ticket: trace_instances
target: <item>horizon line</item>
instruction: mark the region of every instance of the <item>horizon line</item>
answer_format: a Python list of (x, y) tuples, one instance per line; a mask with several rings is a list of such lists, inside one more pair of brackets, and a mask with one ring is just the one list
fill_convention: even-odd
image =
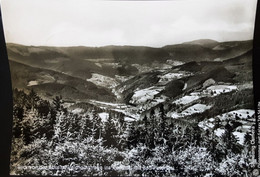
[(50, 45), (30, 45), (18, 43), (12, 42), (5, 42), (6, 45), (10, 44), (14, 44), (23, 46), (32, 47), (52, 47), (61, 48), (78, 47), (85, 47), (94, 48), (111, 47), (141, 47), (158, 48), (162, 48), (167, 46), (176, 45), (182, 44), (189, 43), (202, 40), (209, 40), (214, 41), (218, 43), (233, 42), (254, 41), (254, 38), (243, 40), (236, 40), (218, 41), (213, 39), (207, 38), (203, 38), (201, 39), (197, 39), (183, 42), (179, 43), (175, 43), (164, 45), (160, 47), (155, 47), (147, 45), (127, 45), (129, 44), (122, 45), (118, 45), (112, 44), (96, 46), (78, 45), (63, 46), (59, 45), (60, 46)]

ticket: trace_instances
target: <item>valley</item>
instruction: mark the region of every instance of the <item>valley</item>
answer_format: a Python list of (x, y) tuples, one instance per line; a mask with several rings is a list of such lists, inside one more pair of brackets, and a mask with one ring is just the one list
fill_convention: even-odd
[[(107, 162), (110, 168), (116, 169), (118, 174), (139, 174), (138, 169), (151, 165), (164, 169), (169, 167), (170, 171), (178, 175), (178, 169), (184, 173), (187, 166), (183, 166), (173, 159), (178, 159), (184, 154), (194, 150), (199, 154), (205, 153), (213, 159), (215, 163), (207, 162), (211, 166), (209, 170), (202, 171), (196, 166), (188, 169), (189, 174), (203, 173), (211, 175), (216, 167), (215, 175), (224, 175), (228, 172), (223, 171), (224, 162), (230, 156), (242, 159), (241, 154), (248, 152), (251, 128), (254, 123), (253, 85), (252, 70), (252, 41), (238, 41), (220, 42), (204, 39), (156, 48), (140, 46), (66, 47), (23, 46), (16, 44), (7, 44), (12, 81), (16, 99), (15, 106), (22, 109), (27, 121), (35, 115), (40, 115), (47, 110), (45, 117), (53, 117), (55, 121), (52, 134), (47, 141), (55, 142), (59, 145), (69, 144), (75, 148), (72, 142), (81, 143), (80, 147), (84, 149), (84, 143), (91, 144), (91, 148), (98, 146), (104, 147), (103, 152), (114, 160)], [(30, 95), (36, 93), (39, 104), (37, 108), (44, 103), (48, 106), (35, 113), (34, 106), (24, 107), (21, 103), (30, 102)], [(158, 160), (161, 153), (160, 149), (170, 157), (173, 164), (169, 164), (165, 159), (167, 155)], [(118, 170), (130, 167), (134, 170), (129, 173), (124, 170)], [(75, 160), (60, 163), (67, 166)], [(148, 169), (144, 174), (149, 175), (155, 174)], [(67, 152), (74, 158), (78, 153)], [(22, 99), (21, 95), (28, 95), (28, 100)], [(110, 154), (115, 151), (116, 157)], [(242, 164), (249, 166), (248, 161)], [(87, 127), (92, 128), (86, 133)], [(34, 141), (28, 141), (27, 146)], [(149, 164), (148, 159), (155, 164)], [(161, 173), (167, 175), (167, 170)], [(59, 126), (67, 127), (62, 130)], [(94, 155), (98, 153), (91, 150)], [(142, 150), (146, 149), (146, 155)], [(221, 157), (215, 157), (218, 153)], [(13, 163), (19, 163), (18, 159)], [(55, 114), (51, 113), (54, 108)], [(115, 159), (119, 156), (121, 160)], [(89, 136), (84, 136), (84, 132)], [(238, 166), (237, 171), (241, 170)]]

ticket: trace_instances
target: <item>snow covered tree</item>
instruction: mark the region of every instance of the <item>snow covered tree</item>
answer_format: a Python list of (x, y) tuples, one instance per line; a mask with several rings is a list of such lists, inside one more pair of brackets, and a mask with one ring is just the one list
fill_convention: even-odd
[(96, 109), (92, 110), (92, 120), (91, 118), (92, 122), (92, 134), (93, 138), (97, 139), (101, 138), (102, 129), (101, 120), (101, 119), (98, 115), (96, 110), (94, 110)]
[(225, 127), (225, 131), (223, 135), (222, 133), (221, 139), (222, 137), (224, 144), (225, 142), (226, 150), (225, 149), (226, 153), (226, 155), (228, 150), (231, 150), (231, 152), (236, 153), (236, 154), (241, 152), (242, 148), (241, 149), (241, 145), (238, 144), (238, 140), (232, 132), (233, 132), (233, 128), (229, 125), (229, 121)]
[(93, 127), (92, 123), (90, 119), (90, 116), (88, 114), (84, 114), (80, 120), (80, 126), (81, 124), (80, 132), (79, 132), (81, 137), (83, 140), (91, 136), (92, 136), (92, 127)]
[(209, 151), (207, 151), (207, 148), (198, 146), (190, 145), (185, 148), (178, 151), (174, 151), (172, 154), (172, 161), (176, 171), (179, 173), (182, 172), (183, 176), (202, 176), (213, 171), (215, 167), (214, 161)]
[(37, 122), (35, 122), (36, 118), (37, 120), (36, 113), (32, 108), (31, 110), (26, 112), (25, 116), (22, 122), (22, 129), (21, 127), (22, 133), (22, 137), (25, 144), (25, 145), (29, 144), (34, 140), (35, 134), (34, 135), (35, 131), (35, 128), (39, 128), (37, 126)]
[(63, 142), (64, 142), (67, 136), (67, 133), (69, 124), (67, 114), (66, 116), (64, 112), (58, 112), (56, 116), (56, 121), (55, 121), (56, 123), (54, 127), (54, 135), (53, 139), (54, 143)]
[(53, 106), (55, 111), (58, 112), (62, 111), (63, 112), (66, 114), (67, 114), (67, 110), (64, 106), (64, 104), (63, 106), (64, 102), (62, 98), (62, 96), (55, 96), (57, 97), (53, 98), (52, 104), (55, 106)]
[(219, 163), (216, 168), (215, 173), (216, 176), (245, 176), (245, 172), (243, 168), (244, 168), (243, 164), (244, 164), (243, 160), (239, 154), (229, 153), (226, 157), (226, 158), (222, 160), (223, 161)]
[(110, 115), (107, 120), (104, 127), (104, 132), (103, 136), (104, 140), (104, 146), (111, 147), (116, 147), (118, 146), (116, 138), (116, 136), (118, 133), (118, 132), (115, 126), (114, 120), (113, 120), (111, 115)]
[(28, 97), (28, 101), (29, 101), (27, 105), (28, 109), (30, 109), (30, 108), (34, 110), (34, 108), (35, 108), (37, 104), (40, 99), (40, 98), (33, 89), (32, 89), (29, 94)]
[(67, 115), (68, 123), (67, 139), (68, 140), (80, 140), (77, 138), (81, 138), (79, 137), (79, 133), (81, 125), (79, 125), (79, 119), (82, 117), (77, 114), (74, 114), (70, 113)]
[(140, 136), (140, 132), (138, 128), (138, 122), (132, 122), (128, 127), (127, 132), (128, 130), (127, 145), (129, 149), (136, 146), (140, 141), (140, 138), (143, 138)]

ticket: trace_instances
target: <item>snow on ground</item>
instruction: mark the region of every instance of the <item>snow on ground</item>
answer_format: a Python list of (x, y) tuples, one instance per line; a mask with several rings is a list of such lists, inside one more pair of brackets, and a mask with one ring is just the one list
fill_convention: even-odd
[[(246, 109), (242, 109), (238, 110), (232, 111), (216, 116), (215, 118), (210, 118), (210, 119), (199, 122), (198, 126), (203, 129), (205, 130), (214, 128), (215, 121), (218, 119), (220, 120), (220, 125), (224, 126), (225, 124), (223, 123), (227, 122), (227, 119), (234, 120), (235, 120), (238, 122), (242, 123), (242, 126), (238, 126), (233, 133), (237, 138), (238, 139), (238, 143), (242, 145), (244, 144), (244, 139), (246, 132), (250, 131), (252, 127), (253, 122), (250, 122), (252, 118), (249, 119), (248, 116), (252, 117), (253, 116), (255, 112), (254, 110)], [(219, 137), (224, 133), (224, 129), (223, 128), (219, 128), (215, 130), (214, 131), (215, 135)]]
[(251, 120), (247, 118), (249, 117), (248, 116), (252, 117), (254, 115), (255, 111), (250, 109), (241, 109), (239, 110), (232, 111), (216, 116), (215, 118), (211, 118), (207, 120), (201, 121), (199, 124), (200, 127), (204, 129), (207, 129), (207, 124), (212, 123), (214, 123), (216, 120), (217, 117), (221, 122), (227, 121), (225, 120), (229, 119), (233, 120), (237, 118), (236, 117), (240, 119), (239, 122), (241, 122), (243, 124), (239, 129), (242, 131), (247, 131), (251, 129), (251, 125), (247, 123), (249, 122), (240, 120), (242, 119)]
[(215, 135), (219, 137), (225, 132), (225, 130), (221, 128), (217, 128), (219, 129), (214, 130)]
[(161, 97), (155, 97), (154, 99), (150, 100), (149, 100), (146, 102), (142, 104), (137, 105), (138, 111), (140, 112), (144, 112), (142, 111), (148, 110), (157, 105), (166, 101), (167, 97), (163, 95), (159, 96)]
[(106, 122), (109, 117), (109, 114), (105, 112), (100, 113), (98, 114), (102, 121), (102, 122)]
[[(241, 109), (233, 111), (232, 111), (216, 116), (215, 118), (211, 118), (206, 121), (214, 122), (216, 119), (217, 117), (220, 121), (224, 121), (228, 119), (233, 119), (233, 120), (238, 118), (241, 123), (242, 123), (243, 118), (244, 119), (249, 120), (254, 119), (252, 118), (248, 119), (248, 116), (251, 117), (254, 115), (255, 111), (250, 109)], [(252, 126), (247, 125), (243, 125), (243, 127), (241, 128), (248, 129), (250, 129), (248, 128)], [(243, 122), (246, 123), (247, 123), (247, 121)]]
[(130, 117), (124, 117), (124, 121), (129, 122), (135, 121), (135, 119)]
[(165, 102), (165, 100), (168, 98), (166, 96), (162, 95), (159, 97), (157, 97), (153, 100), (156, 104), (157, 106), (157, 104)]
[(183, 77), (184, 74), (182, 73), (168, 73), (164, 75), (163, 75), (159, 78), (161, 78), (159, 81), (159, 82), (166, 81), (173, 79), (178, 79), (182, 77)]
[(112, 88), (116, 87), (119, 83), (113, 78), (101, 75), (102, 74), (92, 73), (92, 77), (89, 79), (86, 80), (90, 82), (91, 82), (99, 86), (105, 87), (108, 88)]
[(186, 90), (187, 86), (187, 83), (185, 83), (183, 89), (182, 88), (183, 91)]
[(119, 101), (122, 97), (122, 93), (120, 93), (117, 89), (113, 88), (112, 91), (112, 92), (116, 97)]
[[(214, 61), (224, 61), (220, 58), (215, 58)], [(214, 50), (214, 49), (213, 48), (213, 50)]]
[(255, 111), (250, 109), (239, 109), (241, 110), (237, 110), (222, 114), (223, 115), (218, 116), (222, 121), (228, 119), (226, 118), (231, 119), (235, 119), (237, 117), (241, 119), (247, 119), (249, 115), (251, 118), (254, 115)]
[(153, 70), (154, 68), (150, 66), (137, 64), (132, 64), (132, 66), (136, 67), (140, 73), (148, 72)]
[(213, 118), (208, 119), (210, 122), (214, 122), (216, 120)]
[(196, 113), (201, 113), (205, 111), (206, 110), (211, 108), (211, 106), (203, 104), (196, 104), (184, 110), (181, 114), (186, 115), (190, 115)]
[(128, 114), (127, 113), (125, 110), (121, 109), (110, 109), (117, 112), (120, 112), (124, 114)]
[(100, 108), (112, 110), (118, 112), (120, 112), (129, 117), (131, 117), (135, 119), (139, 119), (140, 118), (140, 114), (137, 113), (137, 108), (129, 105), (117, 103), (111, 103), (98, 101), (94, 100), (90, 100), (90, 103), (94, 104), (100, 107)]
[(247, 118), (248, 114), (249, 116), (253, 116), (255, 112), (255, 110), (247, 109), (242, 109), (238, 110), (229, 112), (232, 113), (237, 113), (238, 115), (238, 117), (245, 118)]
[(193, 92), (189, 94), (192, 96), (198, 96), (202, 94), (199, 92)]
[(174, 79), (179, 79), (187, 76), (191, 76), (192, 74), (193, 73), (185, 72), (180, 72), (176, 73), (167, 73), (158, 77), (160, 77), (159, 83), (161, 82), (166, 83)]
[(238, 85), (238, 89), (242, 90), (245, 89), (252, 89), (253, 87), (253, 81), (251, 81), (240, 85)]
[(129, 117), (132, 117), (134, 119), (139, 119), (140, 118), (140, 114), (134, 113), (130, 111), (132, 110), (124, 109), (125, 110), (121, 109), (110, 109), (117, 112), (120, 112)]
[(95, 63), (98, 67), (102, 68), (102, 65), (99, 63)]
[(214, 126), (214, 124), (206, 121), (203, 121), (199, 122), (198, 126), (203, 129), (206, 130), (210, 128), (213, 128)]
[(89, 59), (85, 59), (83, 60), (94, 62), (98, 62), (107, 63), (111, 63), (112, 62), (113, 64), (114, 59), (112, 58), (95, 58), (91, 59), (87, 58)]
[(234, 132), (233, 131), (233, 135), (237, 137), (238, 139), (238, 143), (242, 145), (244, 144), (245, 136), (246, 133), (242, 132), (236, 132), (238, 131)]
[(148, 88), (136, 91), (132, 97), (130, 101), (130, 103), (135, 104), (141, 104), (147, 102), (147, 100), (151, 100), (155, 98), (153, 97), (160, 92), (163, 88), (161, 87), (150, 87)]
[(31, 86), (38, 85), (38, 81), (29, 81), (28, 85), (26, 86)]
[(212, 91), (213, 95), (211, 96), (216, 96), (222, 93), (225, 93), (230, 92), (234, 90), (237, 90), (238, 89), (237, 86), (233, 85), (214, 85), (209, 87), (205, 90), (202, 91), (205, 93), (211, 93)]
[(119, 68), (117, 67), (121, 67), (123, 66), (118, 63), (110, 62), (112, 63), (102, 63), (102, 66), (109, 66), (115, 69)]
[(168, 116), (175, 119), (181, 117), (181, 115), (179, 113), (175, 112), (171, 112), (166, 115)]
[(94, 100), (90, 100), (90, 102), (95, 104), (96, 103), (102, 105), (104, 105), (113, 107), (122, 108), (126, 108), (127, 106), (128, 105), (117, 103), (113, 103), (98, 101)]
[(174, 101), (173, 103), (178, 104), (186, 104), (191, 103), (191, 102), (200, 98), (198, 95), (187, 95), (189, 96), (185, 96), (181, 98)]
[(124, 82), (134, 77), (135, 76), (123, 76), (115, 75), (115, 79), (120, 82)]
[(77, 109), (73, 109), (71, 112), (75, 114), (77, 114), (83, 112), (84, 110), (80, 108), (75, 108)]
[(168, 116), (172, 118), (180, 118), (186, 116), (191, 115), (195, 113), (201, 113), (205, 111), (206, 110), (211, 108), (211, 106), (202, 104), (196, 104), (194, 105), (189, 107), (180, 113), (176, 112), (171, 112), (167, 113), (167, 117)]
[(239, 131), (245, 132), (250, 131), (252, 128), (252, 126), (248, 125), (242, 125), (241, 127), (236, 129), (237, 130), (241, 130)]
[(63, 104), (64, 108), (69, 108), (76, 103), (68, 102), (65, 101)]
[(178, 66), (184, 64), (184, 62), (175, 60), (168, 60), (165, 62), (173, 66)]

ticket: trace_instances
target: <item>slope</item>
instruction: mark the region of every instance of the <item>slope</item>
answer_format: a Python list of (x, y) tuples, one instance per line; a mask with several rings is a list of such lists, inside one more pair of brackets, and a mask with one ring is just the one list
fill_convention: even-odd
[(105, 101), (107, 100), (112, 101), (115, 99), (113, 94), (108, 90), (102, 87), (98, 87), (94, 84), (85, 80), (50, 70), (28, 66), (14, 61), (9, 61), (10, 65), (12, 82), (13, 88), (17, 88), (27, 90), (34, 89), (38, 93), (47, 98), (51, 98), (57, 95), (62, 95), (65, 99), (74, 101), (79, 100), (93, 99), (94, 98), (98, 100)]

